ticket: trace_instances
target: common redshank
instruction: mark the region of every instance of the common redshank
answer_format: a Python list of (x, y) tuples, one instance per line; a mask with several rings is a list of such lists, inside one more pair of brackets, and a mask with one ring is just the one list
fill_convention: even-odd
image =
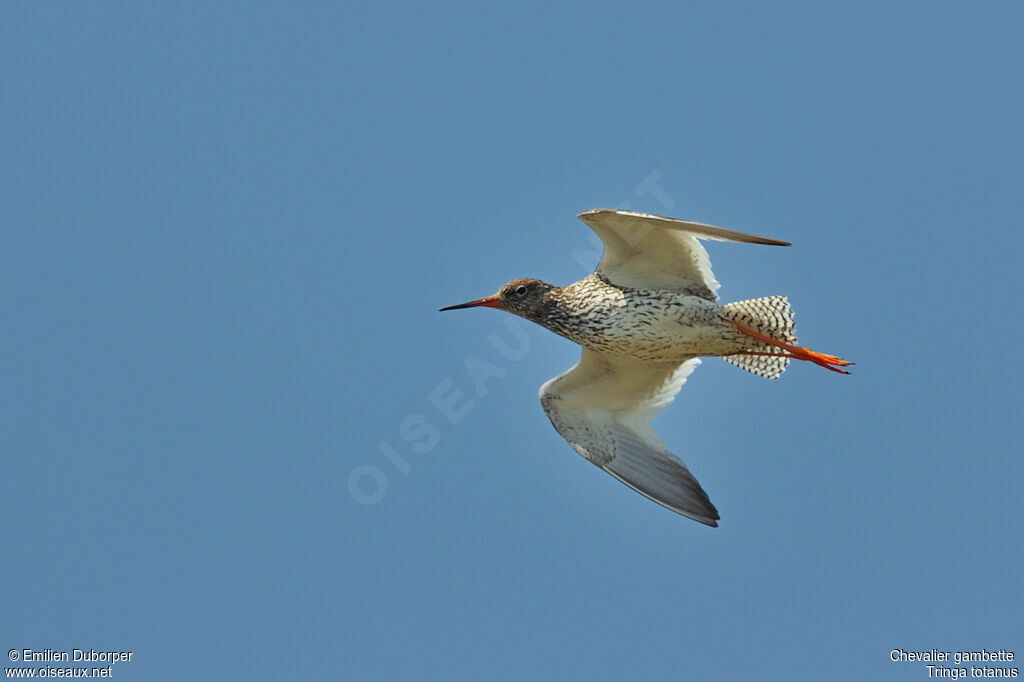
[(701, 239), (784, 246), (790, 243), (702, 224), (624, 210), (594, 209), (577, 216), (598, 234), (605, 248), (595, 273), (562, 288), (534, 279), (515, 279), (502, 286), (496, 294), (440, 310), (480, 307), (498, 308), (536, 323), (583, 346), (581, 360), (568, 371), (542, 384), (539, 400), (555, 428), (579, 454), (636, 491), (667, 508), (709, 526), (718, 526), (719, 513), (687, 466), (668, 450), (651, 427), (651, 420), (671, 403), (702, 356), (717, 356), (745, 370), (769, 379), (779, 378), (791, 359), (808, 361), (835, 372), (847, 374), (848, 361), (796, 345), (794, 314), (785, 296), (772, 296), (718, 305), (717, 283)]

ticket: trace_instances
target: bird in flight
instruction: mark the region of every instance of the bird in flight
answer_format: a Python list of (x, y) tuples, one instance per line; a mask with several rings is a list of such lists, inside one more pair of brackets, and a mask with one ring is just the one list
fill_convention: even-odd
[(850, 362), (796, 345), (794, 314), (785, 296), (772, 296), (718, 305), (717, 283), (701, 239), (784, 246), (790, 243), (702, 224), (624, 210), (594, 209), (577, 216), (600, 236), (605, 250), (595, 271), (584, 279), (561, 288), (536, 279), (515, 279), (502, 286), (496, 294), (440, 310), (480, 307), (497, 308), (527, 319), (583, 346), (581, 359), (573, 368), (541, 385), (539, 399), (553, 426), (579, 454), (631, 488), (672, 511), (713, 527), (718, 525), (719, 513), (687, 466), (667, 449), (651, 426), (651, 420), (671, 403), (702, 356), (717, 356), (745, 370), (769, 379), (779, 378), (791, 359), (807, 361), (843, 375)]

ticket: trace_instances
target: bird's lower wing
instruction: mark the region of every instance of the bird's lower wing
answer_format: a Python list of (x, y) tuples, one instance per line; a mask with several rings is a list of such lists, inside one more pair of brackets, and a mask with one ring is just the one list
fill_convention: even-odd
[(689, 374), (700, 361), (696, 357), (681, 363), (654, 363), (584, 350), (580, 361), (574, 368), (545, 384), (540, 391), (541, 402), (553, 425), (577, 452), (631, 488), (671, 510), (708, 525), (717, 526), (718, 513), (708, 496), (683, 462), (667, 450), (650, 426), (650, 420), (673, 400)]

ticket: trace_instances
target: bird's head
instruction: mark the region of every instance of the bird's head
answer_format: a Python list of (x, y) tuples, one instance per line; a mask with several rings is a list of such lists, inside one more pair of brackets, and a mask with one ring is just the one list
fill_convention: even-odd
[(543, 316), (544, 311), (551, 305), (546, 295), (557, 287), (536, 279), (520, 278), (511, 281), (502, 286), (496, 294), (464, 303), (439, 309), (443, 311), (474, 307), (483, 307), (498, 308), (534, 321)]

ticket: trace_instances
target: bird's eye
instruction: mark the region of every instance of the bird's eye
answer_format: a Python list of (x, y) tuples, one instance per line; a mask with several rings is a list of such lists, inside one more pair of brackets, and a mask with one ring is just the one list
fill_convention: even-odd
[(515, 294), (519, 296), (524, 296), (527, 292), (527, 287), (523, 285), (519, 285), (515, 290)]

